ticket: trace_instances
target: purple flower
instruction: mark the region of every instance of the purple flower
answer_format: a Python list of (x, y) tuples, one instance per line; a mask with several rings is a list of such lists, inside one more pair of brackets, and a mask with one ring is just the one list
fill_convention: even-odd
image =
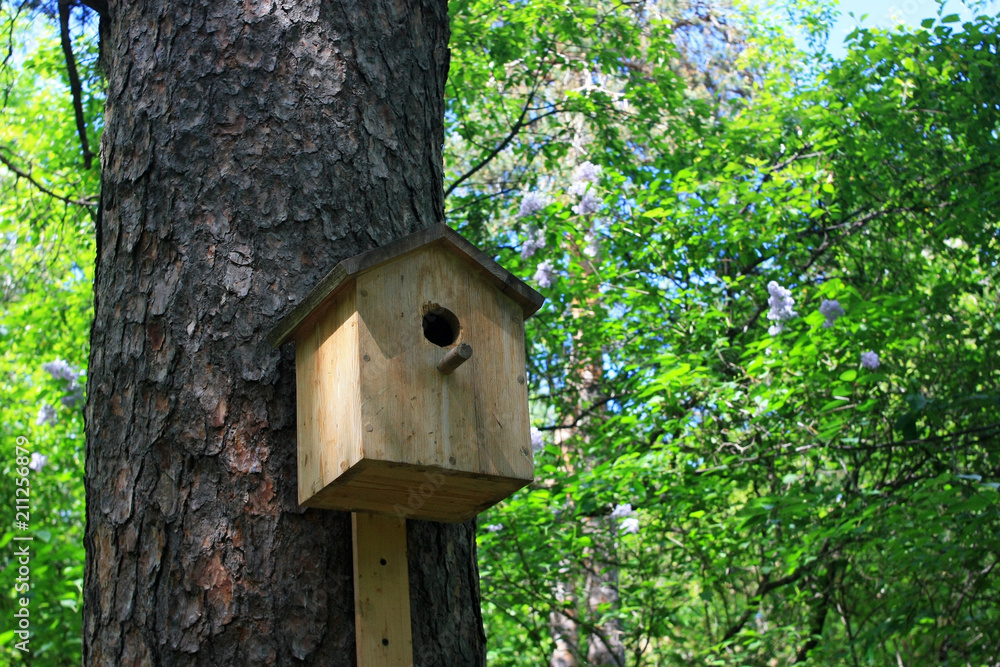
[(45, 404), (38, 411), (35, 424), (39, 426), (45, 424), (51, 425), (57, 423), (57, 414), (55, 408), (51, 405)]
[(530, 432), (531, 445), (533, 452), (540, 452), (544, 447), (543, 433), (534, 427), (531, 427)]
[(539, 284), (543, 288), (549, 288), (555, 283), (558, 278), (558, 274), (552, 265), (550, 261), (544, 261), (538, 265), (537, 269), (532, 279)]
[(34, 452), (31, 456), (28, 467), (35, 472), (41, 471), (48, 461), (48, 457), (44, 455)]
[(72, 368), (65, 360), (57, 359), (42, 365), (42, 369), (50, 374), (54, 379), (61, 380), (67, 380), (74, 382), (78, 379), (79, 373)]
[(589, 161), (585, 161), (576, 167), (572, 178), (573, 184), (581, 184), (592, 183), (596, 184), (599, 180), (602, 169), (600, 166), (595, 165)]
[(768, 283), (769, 298), (768, 303), (770, 309), (766, 318), (775, 322), (769, 329), (769, 333), (773, 336), (779, 334), (784, 330), (784, 322), (798, 315), (793, 309), (794, 301), (790, 295), (790, 290), (780, 286), (775, 280)]
[(526, 260), (531, 257), (540, 249), (546, 247), (546, 241), (544, 231), (533, 228), (529, 228), (527, 234), (527, 238), (522, 246), (521, 257)]
[(568, 190), (569, 194), (578, 196), (583, 195), (592, 190), (599, 180), (601, 172), (601, 167), (595, 165), (588, 161), (586, 161), (577, 166), (572, 177), (572, 184)]
[(616, 505), (610, 515), (612, 519), (623, 519), (633, 515), (633, 510), (630, 503)]
[(819, 312), (826, 318), (826, 322), (824, 324), (824, 328), (831, 328), (838, 318), (844, 316), (845, 312), (837, 300), (823, 300), (819, 308)]
[(517, 217), (522, 218), (533, 214), (543, 209), (547, 206), (547, 199), (543, 194), (533, 191), (525, 194), (522, 199)]
[(630, 517), (623, 520), (619, 526), (619, 532), (627, 534), (637, 534), (640, 528), (638, 519), (634, 517)]
[(868, 351), (861, 354), (861, 365), (866, 368), (873, 370), (878, 368), (880, 364), (880, 360), (878, 354), (872, 351)]
[(600, 210), (602, 201), (596, 197), (589, 189), (583, 196), (578, 204), (572, 207), (572, 211), (578, 215), (586, 215), (596, 213)]
[(73, 392), (65, 395), (60, 398), (61, 403), (66, 407), (72, 409), (79, 403), (83, 401), (83, 392), (82, 387), (77, 386)]
[(501, 531), (503, 528), (503, 524), (488, 524), (483, 527), (487, 532), (494, 533)]

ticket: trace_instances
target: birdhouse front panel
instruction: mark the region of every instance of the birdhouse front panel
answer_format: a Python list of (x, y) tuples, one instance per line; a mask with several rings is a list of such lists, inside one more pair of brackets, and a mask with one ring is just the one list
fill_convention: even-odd
[[(439, 467), (443, 469), (530, 480), (533, 472), (526, 404), (523, 315), (519, 306), (484, 280), (472, 266), (442, 248), (430, 247), (379, 267), (358, 277), (359, 334), (361, 350), (361, 409), (365, 458)], [(449, 350), (463, 342), (474, 349), (470, 360), (446, 376), (436, 366)]]
[(341, 263), (271, 335), (276, 344), (292, 338), (296, 341), (298, 423), (299, 503), (312, 507), (393, 514), (402, 518), (460, 521), (469, 519), (531, 481), (533, 474), (525, 373), (524, 318), (541, 304), (541, 297), (443, 225)]

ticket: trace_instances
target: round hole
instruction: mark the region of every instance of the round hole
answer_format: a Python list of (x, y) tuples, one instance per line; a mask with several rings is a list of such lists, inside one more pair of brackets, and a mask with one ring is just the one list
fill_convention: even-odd
[(457, 339), (460, 329), (458, 318), (450, 311), (435, 304), (426, 309), (422, 322), (424, 337), (433, 344), (443, 347), (450, 345)]
[(389, 640), (385, 638), (383, 638), (382, 641), (382, 645), (384, 646), (388, 646), (389, 642)]
[(387, 565), (387, 563), (386, 559), (382, 558), (384, 559), (380, 559), (380, 564), (383, 566)]

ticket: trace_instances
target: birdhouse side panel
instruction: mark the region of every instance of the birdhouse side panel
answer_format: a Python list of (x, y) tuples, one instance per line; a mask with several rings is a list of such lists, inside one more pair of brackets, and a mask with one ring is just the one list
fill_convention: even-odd
[(298, 484), (300, 504), (310, 505), (308, 500), (362, 459), (360, 418), (358, 325), (355, 290), (349, 288), (344, 290), (332, 304), (305, 326), (296, 343)]
[[(365, 457), (376, 460), (466, 471), (477, 471), (475, 398), (476, 382), (469, 368), (460, 368), (450, 375), (441, 374), (436, 365), (452, 347), (477, 335), (468, 329), (474, 304), (470, 297), (470, 269), (451, 253), (437, 246), (430, 246), (358, 275), (359, 342), (361, 350), (361, 410)], [(448, 332), (439, 333), (444, 339), (425, 333), (425, 318), (434, 326), (454, 325), (436, 319), (445, 311), (455, 318), (454, 339), (444, 346), (428, 340), (428, 334), (440, 343), (448, 339)]]
[(477, 338), (484, 342), (482, 353), (476, 352), (470, 362), (476, 383), (475, 397), (476, 429), (479, 458), (477, 472), (482, 474), (530, 481), (533, 477), (533, 462), (530, 441), (526, 376), (523, 312), (519, 304), (487, 282), (472, 280), (470, 295), (477, 305), (472, 313), (471, 328), (477, 331)]

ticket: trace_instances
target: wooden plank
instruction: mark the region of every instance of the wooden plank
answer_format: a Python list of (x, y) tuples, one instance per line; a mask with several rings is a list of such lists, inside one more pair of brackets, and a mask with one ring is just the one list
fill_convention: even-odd
[(380, 461), (364, 460), (305, 503), (309, 507), (347, 511), (368, 511), (400, 518), (453, 522), (464, 522), (524, 487), (529, 481), (453, 471), (445, 469), (403, 466)]
[(352, 515), (354, 549), (354, 573), (357, 667), (411, 667), (413, 662), (410, 604), (406, 541), (406, 522), (394, 518), (355, 511)]
[[(355, 293), (350, 289), (324, 312), (324, 316), (307, 326), (296, 348), (296, 359), (298, 482), (299, 502), (304, 504), (308, 499), (361, 459), (359, 371), (358, 331)], [(354, 280), (348, 284), (353, 288)]]
[(472, 471), (477, 469), (478, 455), (475, 450), (475, 377), (467, 364), (451, 375), (442, 375), (436, 366), (451, 348), (436, 345), (425, 338), (421, 321), (428, 310), (443, 306), (457, 317), (461, 331), (452, 346), (465, 342), (475, 345), (475, 332), (467, 326), (474, 318), (475, 303), (469, 299), (470, 283), (481, 284), (453, 254), (441, 248), (425, 247), (421, 251), (385, 264), (358, 277), (359, 342), (363, 359), (361, 369), (361, 411), (364, 458)]
[(533, 460), (530, 442), (523, 321), (518, 304), (488, 283), (472, 280), (470, 284), (470, 298), (477, 304), (469, 326), (478, 332), (479, 346), (467, 365), (476, 381), (475, 402), (477, 453), (476, 466), (469, 469), (479, 473), (529, 481), (533, 479)]
[(342, 290), (349, 278), (430, 245), (438, 245), (445, 248), (476, 269), (476, 273), (516, 301), (521, 307), (525, 320), (540, 308), (545, 298), (521, 280), (499, 265), (491, 258), (444, 224), (430, 226), (385, 245), (344, 260), (336, 265), (307, 295), (292, 311), (282, 318), (268, 335), (268, 341), (276, 348), (296, 336), (296, 331), (312, 312), (331, 299)]

